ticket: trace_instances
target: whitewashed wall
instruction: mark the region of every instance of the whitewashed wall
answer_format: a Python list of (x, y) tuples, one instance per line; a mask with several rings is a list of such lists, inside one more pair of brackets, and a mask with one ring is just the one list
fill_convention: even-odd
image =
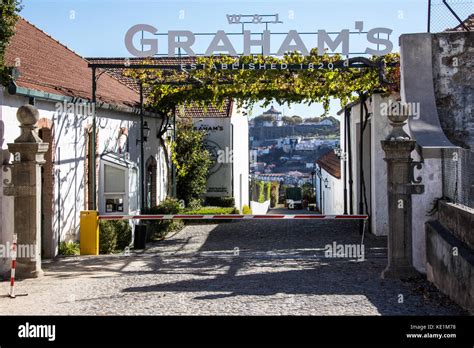
[[(344, 213), (344, 204), (343, 181), (331, 175), (323, 169), (321, 169), (321, 174), (322, 178), (320, 183), (320, 178), (316, 175), (316, 193), (317, 197), (318, 207), (322, 207), (322, 214), (329, 215), (336, 215)], [(325, 179), (329, 180), (328, 181), (327, 188), (325, 186)], [(317, 169), (320, 169), (319, 165), (316, 165)]]
[[(388, 207), (387, 184), (387, 167), (384, 159), (385, 155), (380, 142), (390, 133), (390, 127), (387, 118), (381, 115), (381, 102), (389, 102), (389, 98), (384, 98), (379, 95), (374, 95), (371, 99), (367, 101), (368, 110), (372, 115), (369, 121), (370, 128), (367, 128), (364, 132), (364, 174), (367, 187), (367, 198), (372, 221), (371, 228), (371, 232), (375, 235), (379, 236), (388, 235)], [(359, 139), (357, 135), (360, 125), (360, 104), (356, 104), (351, 109), (351, 116), (350, 120), (352, 168), (353, 178), (353, 202), (352, 207), (354, 215), (358, 213), (359, 194), (359, 173), (358, 164), (360, 160), (359, 147)], [(347, 201), (349, 206), (349, 176), (342, 173), (347, 186)], [(344, 144), (344, 122), (341, 122), (341, 144)], [(396, 97), (390, 97), (393, 101)], [(345, 162), (349, 167), (349, 161)], [(366, 150), (370, 147), (370, 152)]]
[[(381, 115), (381, 103), (394, 102), (398, 96), (394, 95), (387, 98), (378, 95), (374, 95), (368, 111), (372, 113), (370, 138), (371, 144), (371, 195), (370, 199), (371, 203), (372, 233), (376, 235), (388, 235), (389, 226), (388, 221), (387, 171), (387, 165), (384, 159), (385, 155), (380, 142), (390, 133), (391, 129), (387, 117)], [(433, 202), (442, 195), (441, 163), (439, 150), (423, 150), (424, 163), (421, 171), (415, 170), (415, 177), (422, 176), (422, 185), (425, 185), (425, 192), (420, 195), (412, 195), (412, 217), (413, 262), (416, 269), (422, 273), (426, 273), (426, 266), (425, 223), (434, 218), (427, 214), (433, 207)], [(353, 165), (353, 185), (354, 191), (353, 210), (357, 212), (359, 172), (357, 171), (358, 151), (359, 147), (355, 135), (359, 125), (359, 105), (355, 105), (352, 109), (351, 126)], [(412, 152), (413, 161), (418, 161), (422, 158), (416, 150)], [(341, 126), (341, 144), (343, 143), (344, 127)], [(405, 130), (410, 135), (409, 129), (406, 125)], [(364, 160), (368, 159), (367, 153)]]
[(249, 150), (248, 127), (248, 118), (244, 116), (234, 103), (231, 117), (221, 118), (210, 117), (194, 118), (193, 123), (195, 129), (207, 131), (206, 142), (209, 150), (214, 153), (213, 156), (218, 156), (218, 153), (224, 154), (216, 159), (219, 159), (211, 169), (211, 173), (208, 179), (206, 196), (213, 197), (233, 196), (235, 200), (235, 206), (240, 209), (245, 205), (249, 205)]
[[(84, 174), (86, 142), (85, 131), (92, 122), (92, 117), (83, 117), (71, 114), (65, 115), (58, 115), (55, 102), (37, 100), (36, 105), (40, 114), (40, 118), (46, 118), (52, 120), (54, 124), (55, 152), (54, 156), (56, 172), (54, 186), (53, 240), (49, 241), (57, 247), (57, 237), (59, 233), (61, 241), (79, 240), (79, 215), (81, 210), (85, 210), (85, 181)], [(116, 151), (120, 126), (129, 128), (129, 137), (130, 159), (139, 165), (139, 152), (136, 141), (139, 130), (138, 125), (138, 116), (134, 114), (101, 109), (97, 109), (99, 138), (99, 155), (105, 151)], [(157, 159), (157, 203), (166, 197), (167, 177), (167, 171), (164, 151), (161, 147), (156, 135), (161, 120), (145, 117), (151, 129), (150, 139), (145, 144), (145, 161), (151, 154)], [(4, 154), (8, 144), (20, 135), (16, 113), (19, 107), (28, 103), (28, 98), (9, 95), (5, 90), (2, 94), (1, 117), (5, 131), (2, 149)], [(12, 239), (13, 229), (13, 200), (9, 197), (3, 197), (3, 188), (0, 192), (1, 207), (0, 212), (0, 243), (4, 244)], [(9, 267), (7, 260), (0, 258), (0, 273)], [(4, 177), (9, 174), (2, 171)]]
[(248, 122), (248, 118), (242, 114), (240, 110), (238, 110), (236, 105), (234, 102), (231, 122), (233, 129), (233, 188), (235, 200), (235, 206), (242, 211), (243, 205), (249, 205), (249, 153)]

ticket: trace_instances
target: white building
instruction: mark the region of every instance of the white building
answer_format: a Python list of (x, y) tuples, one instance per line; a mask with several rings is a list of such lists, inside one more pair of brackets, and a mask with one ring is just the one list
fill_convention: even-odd
[(212, 107), (208, 107), (206, 111), (201, 108), (185, 108), (185, 117), (192, 117), (195, 130), (207, 131), (206, 142), (206, 147), (211, 154), (213, 163), (208, 176), (206, 197), (221, 197), (230, 196), (234, 197), (235, 202), (235, 206), (241, 210), (244, 205), (249, 205), (249, 158), (248, 119), (237, 106), (233, 101), (229, 100), (223, 110)]
[(273, 122), (265, 121), (263, 124), (264, 127), (269, 127), (276, 126), (280, 127), (283, 126), (282, 117), (282, 113), (276, 110), (272, 104), (271, 108), (263, 113), (262, 116), (269, 116), (273, 117), (275, 121)]
[(316, 172), (315, 183), (317, 208), (318, 208), (321, 214), (331, 215), (344, 214), (344, 204), (343, 181), (341, 177), (341, 159), (331, 150), (330, 150), (316, 161)]
[[(97, 119), (96, 156), (96, 192), (92, 192), (93, 145), (92, 116), (94, 109), (90, 103), (92, 78), (88, 62), (25, 20), (20, 19), (6, 53), (6, 64), (16, 67), (20, 75), (9, 87), (0, 89), (0, 114), (2, 154), (2, 183), (10, 177), (9, 165), (10, 161), (7, 145), (20, 135), (16, 113), (20, 106), (33, 103), (39, 111), (38, 133), (42, 139), (50, 144), (42, 171), (43, 175), (42, 244), (42, 256), (47, 259), (57, 255), (59, 243), (63, 241), (78, 241), (79, 235), (80, 211), (92, 209), (92, 201), (95, 194), (98, 209), (101, 214), (137, 213), (139, 209), (139, 187), (140, 145), (136, 140), (139, 134), (138, 109), (139, 93), (105, 72), (100, 75), (97, 84), (97, 105), (95, 112)], [(157, 136), (161, 123), (160, 115), (147, 113), (145, 119), (152, 133), (144, 144), (146, 171), (145, 181), (147, 205), (155, 205), (167, 196), (168, 170), (166, 163), (166, 152)], [(13, 198), (2, 195), (4, 190), (0, 188), (0, 243), (11, 242), (13, 231)], [(10, 268), (6, 259), (0, 259), (0, 273)], [(83, 109), (77, 105), (87, 105)]]

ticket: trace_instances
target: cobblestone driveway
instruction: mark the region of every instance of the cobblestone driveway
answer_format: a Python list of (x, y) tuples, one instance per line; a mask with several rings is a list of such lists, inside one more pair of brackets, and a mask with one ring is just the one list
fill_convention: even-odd
[[(399, 315), (439, 315), (460, 314), (461, 310), (422, 280), (409, 283), (389, 280), (381, 281), (379, 275), (386, 263), (386, 238), (365, 237), (366, 259), (362, 261), (324, 258), (324, 245), (334, 243), (360, 243), (360, 238), (352, 221), (239, 221), (217, 225), (192, 225), (166, 240), (150, 246), (145, 252), (126, 256), (74, 257), (62, 258), (44, 265), (46, 276), (41, 279), (18, 281), (17, 293), (28, 292), (29, 296), (13, 299), (0, 297), (0, 314), (165, 315)], [(1, 282), (0, 293), (7, 294), (8, 282)]]

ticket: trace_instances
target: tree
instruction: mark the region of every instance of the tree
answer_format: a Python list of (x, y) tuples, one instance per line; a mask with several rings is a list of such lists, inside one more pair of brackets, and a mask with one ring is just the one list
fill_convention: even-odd
[(293, 117), (292, 115), (293, 124), (301, 124), (303, 121), (302, 117), (295, 115)]
[(21, 9), (20, 5), (21, 1), (17, 0), (2, 0), (0, 3), (0, 85), (7, 85), (11, 80), (11, 69), (5, 66), (5, 52), (11, 37), (14, 35), (14, 31), (15, 25), (18, 19), (19, 18), (17, 14)]
[(320, 117), (309, 117), (311, 118), (307, 118), (303, 121), (306, 123), (318, 123), (322, 120), (321, 119)]
[(287, 116), (283, 116), (282, 119), (283, 124), (288, 125), (292, 125), (293, 123), (293, 119), (291, 117)]
[(172, 161), (176, 168), (177, 188), (177, 194), (179, 199), (183, 199), (187, 205), (191, 200), (200, 198), (206, 191), (207, 180), (208, 172), (212, 164), (212, 162), (209, 151), (204, 148), (204, 138), (206, 133), (202, 131), (194, 130), (192, 122), (189, 120), (181, 120), (178, 124), (176, 136), (176, 140), (172, 146)]
[(256, 125), (260, 124), (260, 125), (264, 123), (265, 122), (272, 122), (272, 124), (275, 120), (275, 118), (273, 116), (269, 115), (262, 115), (255, 117), (255, 119), (254, 120)]

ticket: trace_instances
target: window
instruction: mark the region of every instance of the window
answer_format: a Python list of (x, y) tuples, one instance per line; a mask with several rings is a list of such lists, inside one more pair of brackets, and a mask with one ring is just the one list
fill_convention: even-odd
[(105, 213), (124, 212), (124, 200), (126, 192), (126, 168), (120, 168), (113, 166), (105, 164), (104, 167), (104, 183)]

